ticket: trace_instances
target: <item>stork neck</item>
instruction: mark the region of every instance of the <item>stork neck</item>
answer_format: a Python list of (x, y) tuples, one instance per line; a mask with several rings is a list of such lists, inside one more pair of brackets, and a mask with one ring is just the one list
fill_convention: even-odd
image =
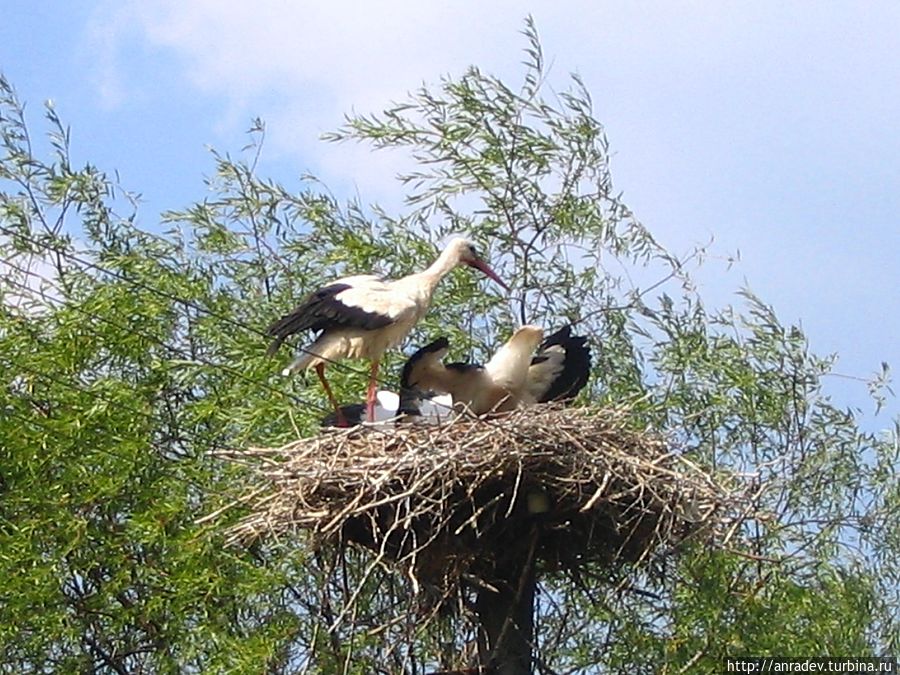
[(429, 292), (432, 292), (440, 281), (454, 268), (458, 265), (459, 260), (450, 249), (445, 249), (435, 261), (425, 270), (419, 274), (424, 286), (428, 288)]
[(532, 355), (537, 345), (536, 341), (526, 336), (515, 335), (499, 349), (485, 366), (486, 371), (494, 382), (501, 386), (514, 388), (521, 386), (526, 378)]

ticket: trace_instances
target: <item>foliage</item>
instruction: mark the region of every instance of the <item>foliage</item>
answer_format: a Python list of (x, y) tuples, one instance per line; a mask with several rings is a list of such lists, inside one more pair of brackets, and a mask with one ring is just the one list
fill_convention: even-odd
[[(293, 191), (256, 175), (264, 128), (255, 123), (246, 157), (217, 154), (208, 197), (180, 212), (164, 214), (162, 234), (139, 229), (136, 201), (96, 166), (76, 167), (69, 150), (69, 131), (49, 106), (47, 143), (32, 139), (11, 86), (0, 80), (0, 247), (4, 261), (0, 323), (0, 438), (0, 649), (3, 672), (322, 672), (421, 672), (430, 665), (458, 663), (472, 635), (463, 610), (422, 633), (410, 611), (409, 586), (387, 575), (363, 584), (366, 556), (353, 551), (348, 565), (335, 566), (298, 538), (244, 549), (223, 547), (218, 528), (199, 521), (238, 494), (245, 478), (210, 455), (219, 448), (283, 441), (313, 432), (326, 406), (317, 385), (278, 379), (261, 330), (318, 281), (362, 269), (398, 276), (419, 266), (449, 232), (468, 230), (515, 289), (510, 302), (464, 271), (450, 275), (407, 347), (446, 333), (457, 356), (480, 359), (520, 321), (554, 327), (569, 320), (591, 337), (596, 358), (588, 402), (630, 401), (639, 407), (634, 423), (663, 429), (677, 448), (713, 471), (744, 471), (760, 484), (759, 512), (730, 551), (687, 549), (670, 558), (664, 579), (595, 569), (575, 586), (547, 572), (540, 583), (538, 656), (547, 672), (715, 671), (726, 654), (839, 654), (900, 651), (898, 421), (881, 436), (860, 431), (858, 411), (841, 409), (823, 387), (833, 360), (813, 355), (800, 328), (782, 325), (769, 307), (746, 290), (743, 309), (707, 310), (691, 285), (687, 266), (704, 258), (700, 249), (680, 259), (665, 251), (612, 190), (608, 143), (582, 82), (548, 98), (540, 46), (529, 22), (524, 82), (517, 90), (476, 69), (421, 89), (380, 115), (353, 116), (329, 138), (406, 151), (417, 166), (400, 179), (408, 197), (405, 213), (395, 215), (338, 200), (312, 178)], [(338, 397), (355, 401), (362, 390), (361, 364), (330, 368)], [(337, 617), (342, 598), (357, 590), (364, 610), (354, 617)], [(386, 362), (386, 386), (392, 387), (401, 354)], [(886, 375), (872, 385), (880, 405), (888, 392)]]

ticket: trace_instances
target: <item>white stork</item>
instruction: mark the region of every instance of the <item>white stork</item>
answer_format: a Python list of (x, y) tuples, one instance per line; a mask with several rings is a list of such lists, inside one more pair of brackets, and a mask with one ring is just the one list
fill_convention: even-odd
[(519, 406), (574, 398), (587, 382), (591, 357), (584, 337), (572, 336), (570, 326), (565, 326), (542, 342), (543, 330), (537, 326), (527, 325), (518, 329), (484, 366), (465, 363), (442, 364), (442, 360), (449, 350), (449, 343), (446, 337), (441, 337), (417, 351), (405, 364), (401, 377), (401, 388), (428, 390), (451, 394), (455, 407), (467, 408), (474, 414), (507, 411)]
[(379, 363), (385, 351), (399, 344), (427, 311), (435, 288), (442, 278), (458, 265), (463, 264), (476, 268), (508, 290), (507, 286), (478, 255), (473, 244), (464, 238), (454, 238), (427, 270), (390, 281), (371, 275), (352, 276), (339, 279), (314, 291), (292, 311), (270, 325), (267, 333), (275, 338), (267, 351), (273, 355), (288, 336), (310, 329), (319, 333), (315, 341), (282, 372), (285, 376), (303, 370), (314, 368), (333, 407), (339, 424), (346, 427), (346, 422), (324, 374), (326, 364), (341, 358), (367, 358), (372, 362), (366, 401), (367, 421), (374, 422), (374, 409)]

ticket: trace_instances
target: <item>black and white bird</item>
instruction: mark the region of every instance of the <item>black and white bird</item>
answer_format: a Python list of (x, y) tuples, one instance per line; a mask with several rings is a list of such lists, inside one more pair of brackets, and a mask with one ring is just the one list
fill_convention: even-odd
[(475, 414), (508, 411), (517, 407), (552, 401), (563, 401), (573, 399), (587, 382), (591, 363), (590, 349), (586, 344), (586, 338), (572, 335), (569, 325), (562, 328), (543, 341), (543, 330), (537, 326), (527, 325), (518, 329), (485, 365), (465, 363), (441, 363), (450, 349), (447, 337), (441, 337), (417, 351), (405, 364), (401, 377), (401, 388), (428, 390), (452, 395), (454, 407), (468, 410)]
[(275, 338), (267, 351), (271, 356), (290, 335), (309, 330), (317, 332), (318, 336), (282, 373), (288, 375), (314, 367), (341, 426), (347, 425), (324, 374), (326, 364), (342, 358), (366, 358), (372, 363), (366, 399), (367, 421), (373, 421), (379, 363), (385, 351), (398, 345), (428, 310), (436, 285), (454, 268), (463, 264), (477, 269), (509, 291), (507, 286), (478, 255), (473, 244), (464, 238), (454, 238), (428, 269), (391, 281), (372, 275), (351, 276), (339, 279), (312, 292), (292, 311), (270, 325), (266, 333)]
[[(439, 395), (429, 392), (420, 392), (416, 390), (401, 390), (401, 395), (385, 390), (379, 390), (376, 395), (374, 422), (418, 422), (430, 424), (438, 424), (450, 417), (452, 412), (452, 398), (449, 394)], [(337, 412), (333, 412), (322, 418), (320, 423), (322, 427), (356, 426), (363, 423), (366, 412), (366, 403), (340, 405), (339, 409), (343, 416), (344, 424), (339, 423)]]

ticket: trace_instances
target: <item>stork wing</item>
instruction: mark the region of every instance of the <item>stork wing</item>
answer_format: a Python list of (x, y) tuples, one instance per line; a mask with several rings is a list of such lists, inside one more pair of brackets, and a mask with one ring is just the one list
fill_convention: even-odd
[(415, 315), (418, 308), (413, 299), (407, 294), (403, 292), (395, 285), (376, 278), (364, 283), (355, 284), (345, 290), (340, 291), (334, 299), (344, 307), (348, 318), (347, 325), (369, 329), (368, 325), (359, 325), (350, 317), (356, 314), (374, 315), (378, 324), (372, 328), (379, 328), (409, 318)]
[(557, 400), (566, 400), (574, 398), (587, 382), (591, 363), (590, 348), (586, 346), (586, 337), (572, 336), (569, 326), (565, 326), (545, 340), (532, 360), (528, 373), (527, 389), (530, 396), (539, 403)]
[(401, 377), (401, 400), (410, 401), (439, 394), (450, 394), (453, 402), (468, 406), (485, 396), (491, 397), (495, 388), (491, 390), (491, 383), (485, 376), (485, 368), (477, 364), (461, 363), (442, 364), (441, 360), (447, 353), (449, 349), (447, 338), (442, 337), (420, 349), (411, 357), (404, 366)]
[(366, 275), (342, 278), (309, 294), (296, 308), (273, 323), (267, 328), (267, 333), (275, 338), (267, 353), (272, 354), (288, 336), (305, 330), (322, 331), (335, 328), (356, 328), (364, 330), (378, 330), (416, 311), (416, 306), (409, 297), (398, 293), (378, 277)]
[(435, 378), (435, 373), (445, 369), (441, 361), (449, 349), (449, 343), (447, 337), (441, 337), (417, 350), (405, 363), (401, 373), (400, 384), (402, 390), (410, 390), (414, 389), (427, 390), (432, 387), (422, 380), (431, 380)]

